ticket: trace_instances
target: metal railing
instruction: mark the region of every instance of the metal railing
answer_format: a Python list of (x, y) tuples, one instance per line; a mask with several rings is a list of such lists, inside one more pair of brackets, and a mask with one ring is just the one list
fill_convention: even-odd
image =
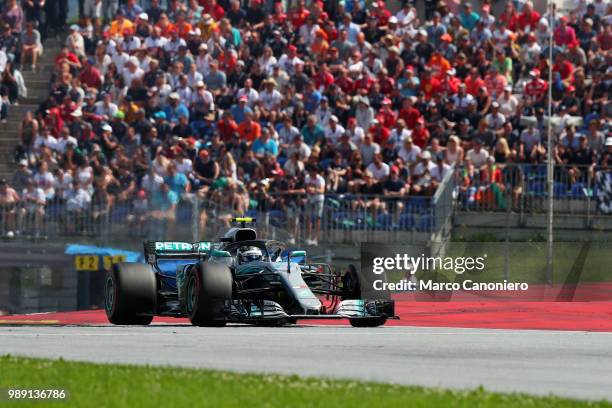
[[(521, 213), (545, 213), (548, 194), (547, 181), (547, 168), (545, 164), (510, 164), (506, 165), (487, 167), (480, 169), (472, 167), (461, 167), (456, 170), (456, 209), (463, 211), (504, 211), (508, 209)], [(572, 214), (586, 216), (593, 214), (609, 215), (598, 207), (598, 194), (603, 192), (600, 180), (612, 176), (612, 169), (592, 166), (556, 165), (553, 176), (553, 195), (555, 212), (559, 214)]]
[(229, 227), (231, 218), (238, 215), (248, 215), (257, 219), (257, 227), (263, 231), (267, 237), (304, 243), (314, 239), (320, 242), (333, 242), (388, 241), (400, 239), (404, 241), (426, 241), (446, 220), (452, 209), (447, 191), (435, 197), (417, 196), (389, 197), (378, 195), (342, 194), (326, 194), (322, 200), (304, 194), (294, 195), (268, 193), (245, 195), (222, 191), (203, 197), (193, 194), (184, 194), (173, 211), (162, 211), (143, 201), (133, 200), (121, 201), (95, 200), (86, 205), (76, 206), (71, 202), (55, 197), (42, 206), (23, 202), (0, 206), (0, 238), (62, 239), (85, 241), (89, 240), (104, 244), (137, 238), (160, 239), (208, 239), (219, 236)]

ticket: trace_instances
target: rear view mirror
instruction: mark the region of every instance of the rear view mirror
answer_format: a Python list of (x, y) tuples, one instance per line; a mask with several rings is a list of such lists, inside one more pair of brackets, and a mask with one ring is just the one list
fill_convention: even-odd
[(288, 259), (290, 260), (293, 258), (303, 257), (305, 261), (305, 259), (307, 254), (306, 251), (302, 250), (295, 250), (297, 251), (293, 251), (289, 252)]

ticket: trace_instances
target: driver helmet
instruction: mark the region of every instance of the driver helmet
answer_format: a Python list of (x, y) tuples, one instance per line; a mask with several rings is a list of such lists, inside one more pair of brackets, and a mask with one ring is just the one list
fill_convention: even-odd
[(239, 249), (238, 254), (238, 259), (241, 264), (244, 263), (263, 260), (263, 255), (261, 250), (257, 247), (245, 247)]

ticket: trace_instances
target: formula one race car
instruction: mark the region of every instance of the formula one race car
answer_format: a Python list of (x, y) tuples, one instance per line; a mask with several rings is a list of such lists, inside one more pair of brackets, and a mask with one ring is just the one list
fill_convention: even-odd
[(255, 229), (245, 227), (245, 223), (255, 221), (250, 218), (236, 218), (242, 226), (232, 228), (217, 242), (144, 242), (145, 263), (118, 263), (108, 275), (105, 286), (105, 310), (110, 323), (145, 325), (150, 323), (154, 316), (188, 317), (193, 324), (199, 326), (222, 326), (229, 322), (274, 325), (292, 324), (305, 319), (347, 319), (355, 327), (373, 327), (385, 324), (388, 318), (394, 318), (394, 301), (386, 299), (361, 299), (360, 276), (352, 266), (342, 275), (334, 273), (328, 264), (307, 263), (305, 251), (286, 251), (284, 244), (277, 241), (258, 239)]

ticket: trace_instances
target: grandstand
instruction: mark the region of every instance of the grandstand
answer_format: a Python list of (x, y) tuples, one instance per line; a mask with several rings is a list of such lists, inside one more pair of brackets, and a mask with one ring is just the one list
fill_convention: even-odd
[[(35, 71), (14, 61), (26, 84), (28, 94), (8, 103), (7, 123), (0, 125), (0, 179), (7, 180), (0, 194), (0, 235), (6, 239), (84, 237), (107, 241), (117, 236), (167, 238), (190, 234), (195, 240), (224, 228), (233, 214), (254, 215), (271, 234), (297, 243), (384, 241), (428, 242), (448, 238), (452, 224), (483, 230), (543, 228), (545, 223), (548, 88), (552, 88), (555, 152), (554, 194), (559, 228), (611, 231), (612, 195), (610, 111), (611, 7), (598, 1), (556, 15), (551, 29), (548, 16), (533, 9), (529, 1), (517, 11), (511, 1), (503, 11), (492, 10), (489, 2), (450, 10), (443, 2), (418, 12), (409, 2), (392, 12), (383, 1), (345, 2), (298, 1), (286, 10), (287, 2), (204, 1), (154, 8), (147, 2), (128, 0), (112, 15), (97, 17), (95, 10), (79, 10), (83, 17), (57, 39), (47, 38)], [(549, 84), (547, 53), (552, 29), (554, 82)], [(8, 1), (1, 16), (11, 32), (15, 5)], [(12, 35), (26, 42), (28, 37), (12, 30)], [(34, 115), (21, 125), (27, 111)]]

